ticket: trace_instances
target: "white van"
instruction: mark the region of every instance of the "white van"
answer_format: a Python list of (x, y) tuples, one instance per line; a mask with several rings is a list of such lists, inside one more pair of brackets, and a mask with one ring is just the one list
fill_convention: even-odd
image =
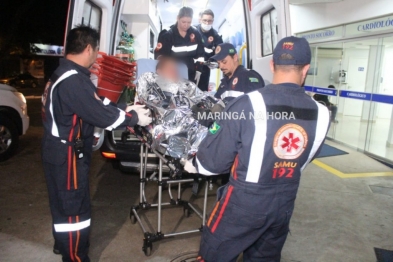
[[(280, 38), (290, 34), (289, 28), (288, 1), (284, 0), (266, 0), (262, 1), (232, 0), (227, 1), (217, 0), (190, 0), (186, 1), (178, 0), (165, 1), (161, 0), (70, 0), (69, 13), (67, 24), (67, 31), (79, 24), (89, 25), (100, 31), (100, 50), (110, 55), (114, 55), (123, 30), (121, 25), (126, 25), (127, 32), (134, 36), (135, 41), (133, 45), (136, 60), (143, 58), (154, 58), (153, 51), (156, 46), (159, 33), (162, 29), (166, 29), (176, 22), (176, 17), (179, 10), (184, 4), (194, 9), (193, 23), (197, 25), (199, 12), (206, 8), (212, 9), (215, 15), (215, 20), (213, 26), (223, 37), (224, 42), (230, 42), (236, 47), (240, 62), (247, 68), (252, 68), (260, 73), (268, 84), (272, 78), (269, 67), (269, 63), (273, 47)], [(139, 157), (140, 147), (139, 140), (132, 136), (125, 134), (123, 129), (105, 133), (105, 140), (100, 149), (103, 156), (114, 160), (114, 164), (124, 169), (138, 169), (140, 165)], [(218, 69), (212, 71), (210, 81), (219, 86), (222, 75)], [(148, 169), (157, 169), (156, 160), (153, 156), (148, 162)], [(261, 14), (265, 14), (264, 18), (265, 24), (269, 18), (268, 24), (262, 31), (261, 24)], [(261, 50), (262, 42), (269, 46), (269, 50)]]

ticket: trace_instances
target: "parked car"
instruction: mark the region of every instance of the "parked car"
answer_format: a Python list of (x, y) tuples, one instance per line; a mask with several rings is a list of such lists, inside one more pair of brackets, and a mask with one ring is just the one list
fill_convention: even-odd
[(38, 79), (28, 73), (22, 73), (24, 74), (20, 74), (9, 80), (8, 86), (9, 85), (10, 85), (14, 87), (31, 87), (35, 88), (38, 87)]
[(11, 157), (17, 148), (19, 140), (19, 136), (25, 134), (29, 126), (29, 117), (27, 114), (27, 107), (26, 100), (23, 94), (19, 92), (14, 88), (8, 85), (0, 84), (0, 161), (4, 161)]
[(4, 78), (0, 79), (0, 84), (3, 84), (10, 85), (10, 82), (15, 78), (13, 77), (6, 77), (8, 78)]

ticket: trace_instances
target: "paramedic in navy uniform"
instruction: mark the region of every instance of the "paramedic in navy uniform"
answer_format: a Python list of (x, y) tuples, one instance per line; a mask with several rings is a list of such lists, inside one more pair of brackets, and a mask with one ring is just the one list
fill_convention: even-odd
[[(213, 262), (225, 262), (234, 261), (242, 251), (244, 261), (280, 261), (282, 249), (289, 231), (289, 223), (293, 210), (302, 171), (317, 155), (324, 141), (329, 125), (329, 113), (326, 107), (317, 102), (306, 94), (303, 87), (311, 59), (311, 51), (308, 43), (304, 38), (288, 37), (279, 41), (273, 53), (271, 68), (273, 75), (272, 84), (238, 98), (227, 106), (225, 111), (231, 114), (236, 113), (241, 116), (237, 119), (223, 119), (216, 121), (201, 144), (195, 158), (186, 162), (185, 170), (189, 172), (210, 175), (232, 171), (230, 181), (225, 187), (218, 189), (218, 200), (203, 230), (199, 255), (199, 261)], [(241, 117), (242, 111), (246, 117)]]
[(121, 126), (148, 125), (151, 121), (147, 110), (140, 106), (124, 106), (124, 110), (118, 108), (107, 99), (101, 100), (96, 94), (94, 85), (90, 79), (90, 73), (88, 69), (95, 61), (98, 53), (99, 35), (97, 31), (85, 26), (80, 26), (71, 30), (66, 38), (65, 59), (60, 59), (60, 65), (51, 77), (46, 86), (42, 99), (42, 114), (44, 129), (42, 144), (42, 159), (49, 196), (49, 201), (52, 218), (53, 235), (55, 239), (54, 253), (62, 255), (63, 261), (73, 261), (82, 262), (89, 261), (88, 252), (91, 213), (89, 189), (89, 168), (91, 161), (94, 125), (109, 130)]
[(204, 47), (202, 38), (197, 29), (191, 26), (193, 11), (190, 7), (182, 7), (179, 11), (176, 24), (172, 25), (169, 30), (164, 30), (160, 32), (157, 45), (154, 52), (156, 60), (161, 56), (170, 56), (187, 65), (188, 69), (188, 79), (197, 83), (199, 82), (200, 74), (201, 74), (204, 60)]
[(228, 43), (224, 43), (219, 45), (215, 48), (215, 55), (210, 58), (218, 62), (220, 70), (223, 72), (224, 76), (221, 80), (220, 84), (215, 95), (215, 97), (222, 100), (226, 103), (237, 97), (249, 92), (256, 90), (265, 86), (264, 81), (261, 75), (255, 71), (246, 69), (245, 67), (239, 64), (238, 56), (235, 48), (232, 44)]
[[(214, 51), (217, 46), (223, 42), (222, 38), (215, 29), (211, 28), (214, 21), (214, 14), (211, 9), (206, 9), (200, 13), (200, 17), (199, 21), (200, 23), (196, 27), (200, 33), (204, 41), (205, 61), (207, 61), (214, 55)], [(210, 76), (210, 69), (208, 66), (204, 65), (202, 69), (202, 75), (201, 75), (198, 87), (203, 91), (208, 91), (209, 82)]]

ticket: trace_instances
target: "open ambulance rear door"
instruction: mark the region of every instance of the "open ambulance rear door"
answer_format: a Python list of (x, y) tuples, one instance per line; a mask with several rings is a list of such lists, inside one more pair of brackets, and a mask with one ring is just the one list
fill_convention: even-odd
[(277, 43), (282, 38), (291, 35), (291, 29), (289, 11), (289, 0), (246, 0), (248, 3), (249, 12), (246, 12), (247, 20), (249, 31), (249, 49), (251, 53), (251, 68), (255, 70), (263, 76), (266, 84), (271, 83), (272, 79), (272, 74), (270, 70), (269, 64), (272, 59), (272, 52)]
[(120, 14), (124, 0), (69, 0), (69, 6), (65, 34), (66, 36), (69, 30), (81, 24), (90, 26), (100, 32), (100, 51), (104, 52), (108, 54), (113, 54), (114, 50), (115, 33), (117, 29), (117, 25), (119, 24)]

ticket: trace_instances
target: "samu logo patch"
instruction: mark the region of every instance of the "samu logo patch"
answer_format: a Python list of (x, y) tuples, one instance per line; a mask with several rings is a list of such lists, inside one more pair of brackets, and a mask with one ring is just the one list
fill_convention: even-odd
[(215, 122), (214, 123), (209, 129), (209, 132), (214, 135), (219, 131), (221, 127)]

